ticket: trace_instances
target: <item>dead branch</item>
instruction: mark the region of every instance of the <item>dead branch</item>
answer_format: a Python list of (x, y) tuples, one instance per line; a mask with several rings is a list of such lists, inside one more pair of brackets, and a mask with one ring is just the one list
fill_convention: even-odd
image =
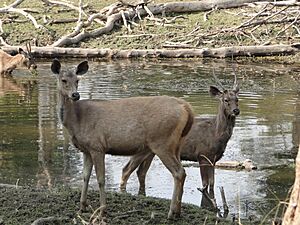
[[(64, 19), (60, 19), (48, 20), (44, 20), (44, 23), (47, 24), (52, 25), (50, 24), (54, 24), (69, 23), (73, 23), (78, 21), (78, 19), (76, 18), (71, 18), (67, 19), (68, 18)], [(16, 22), (15, 20), (14, 22)]]
[[(135, 17), (136, 16), (144, 16), (149, 15), (149, 11), (153, 14), (154, 15), (167, 13), (171, 12), (173, 13), (194, 12), (205, 11), (210, 10), (214, 8), (229, 8), (238, 7), (254, 1), (250, 0), (242, 0), (237, 2), (229, 0), (222, 0), (224, 1), (216, 0), (209, 0), (211, 1), (177, 2), (173, 2), (161, 4), (152, 4), (147, 6), (149, 10), (143, 8), (135, 9), (131, 8), (123, 11), (126, 19)], [(123, 18), (121, 10), (123, 9), (121, 4), (114, 4), (100, 11), (102, 13), (106, 12), (107, 19), (104, 27), (98, 28), (91, 31), (82, 30), (76, 34), (72, 33), (72, 35), (66, 35), (62, 37), (51, 45), (54, 47), (66, 46), (67, 45), (76, 44), (85, 39), (90, 38), (94, 38), (109, 32), (114, 28), (115, 23)], [(55, 0), (51, 0), (52, 2)], [(47, 0), (45, 1), (51, 1)]]
[(66, 220), (67, 218), (60, 217), (56, 217), (50, 216), (52, 217), (40, 218), (35, 220), (31, 225), (40, 225), (51, 222), (56, 222)]
[(21, 4), (24, 0), (17, 0), (17, 1), (6, 7), (0, 8), (0, 13), (8, 13), (12, 12), (13, 13), (17, 13), (22, 15), (32, 21), (33, 25), (38, 29), (44, 28), (43, 26), (38, 24), (35, 18), (29, 13), (22, 9), (20, 9), (14, 8), (17, 6)]
[(19, 5), (26, 0), (16, 0), (15, 2), (5, 7), (1, 8), (0, 9), (0, 13), (6, 13), (8, 9), (17, 7)]

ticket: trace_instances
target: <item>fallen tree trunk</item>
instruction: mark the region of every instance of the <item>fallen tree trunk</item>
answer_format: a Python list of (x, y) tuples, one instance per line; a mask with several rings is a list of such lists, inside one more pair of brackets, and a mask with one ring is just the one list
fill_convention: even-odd
[(296, 171), (295, 180), (293, 188), (290, 199), (289, 204), (284, 216), (283, 221), (283, 225), (299, 225), (300, 223), (300, 145), (299, 147), (298, 154), (296, 160)]
[[(127, 50), (87, 48), (71, 48), (49, 47), (32, 47), (32, 54), (37, 58), (52, 58), (56, 57), (63, 58), (135, 58), (139, 57), (158, 58), (190, 58), (197, 57), (201, 58), (208, 57), (213, 58), (242, 57), (265, 56), (294, 55), (300, 51), (300, 43), (297, 43), (289, 45), (281, 45), (259, 46), (239, 46), (215, 48), (189, 49), (149, 49), (145, 50), (133, 49)], [(16, 50), (21, 46), (3, 46), (1, 49), (9, 53)]]

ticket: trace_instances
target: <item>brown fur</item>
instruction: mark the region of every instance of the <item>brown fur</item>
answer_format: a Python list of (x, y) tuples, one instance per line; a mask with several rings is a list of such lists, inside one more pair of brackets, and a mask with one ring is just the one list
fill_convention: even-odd
[(30, 68), (36, 68), (36, 65), (31, 57), (30, 52), (26, 52), (21, 49), (19, 49), (19, 53), (17, 55), (13, 56), (8, 54), (2, 50), (0, 48), (0, 74), (11, 74), (14, 69), (23, 67)]
[(180, 146), (183, 140), (182, 133), (187, 132), (193, 121), (193, 116), (191, 106), (186, 102), (178, 98), (165, 96), (145, 97), (135, 97), (116, 100), (78, 100), (78, 94), (77, 90), (78, 84), (78, 75), (84, 74), (88, 69), (88, 63), (84, 62), (78, 65), (75, 73), (70, 71), (60, 71), (61, 66), (58, 60), (54, 60), (51, 68), (54, 73), (58, 74), (58, 87), (60, 95), (60, 113), (62, 122), (69, 132), (72, 138), (74, 145), (82, 151), (84, 155), (84, 183), (81, 198), (81, 209), (86, 208), (87, 189), (92, 167), (95, 166), (96, 174), (99, 185), (100, 193), (100, 205), (105, 209), (106, 202), (104, 188), (105, 177), (104, 162), (105, 154), (120, 155), (137, 155), (142, 161), (150, 155), (155, 153), (160, 158), (172, 174), (174, 178), (175, 185), (174, 192), (168, 216), (169, 218), (180, 215), (182, 194), (185, 177), (185, 172), (180, 162), (179, 155)]

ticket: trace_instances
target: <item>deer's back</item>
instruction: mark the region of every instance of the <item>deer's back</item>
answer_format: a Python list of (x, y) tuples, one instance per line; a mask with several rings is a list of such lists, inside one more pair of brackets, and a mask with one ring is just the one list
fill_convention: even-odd
[(90, 146), (93, 148), (100, 144), (112, 154), (121, 154), (130, 155), (135, 151), (146, 149), (148, 144), (156, 140), (166, 140), (177, 128), (179, 123), (187, 123), (181, 119), (186, 113), (185, 107), (190, 107), (188, 103), (177, 98), (164, 96), (154, 97), (137, 97), (114, 100), (101, 101), (85, 100), (75, 102), (77, 126), (73, 132), (76, 137), (77, 141), (82, 142), (81, 146), (92, 142), (95, 146)]

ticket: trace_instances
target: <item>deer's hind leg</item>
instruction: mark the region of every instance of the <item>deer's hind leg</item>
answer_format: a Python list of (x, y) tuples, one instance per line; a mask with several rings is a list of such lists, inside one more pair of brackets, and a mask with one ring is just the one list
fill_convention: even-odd
[(127, 182), (129, 178), (132, 173), (139, 165), (143, 163), (144, 160), (150, 156), (154, 156), (152, 152), (148, 151), (147, 152), (143, 151), (131, 156), (131, 157), (127, 164), (125, 166), (122, 171), (122, 175), (120, 185), (120, 189), (123, 191), (127, 190), (126, 189)]
[(179, 151), (180, 141), (175, 141), (167, 145), (162, 143), (158, 145), (157, 144), (150, 146), (153, 152), (159, 157), (162, 162), (171, 173), (173, 177), (174, 181), (173, 193), (170, 208), (168, 215), (168, 218), (171, 219), (177, 217), (179, 217), (181, 212), (181, 203), (183, 192), (184, 180), (185, 182), (186, 175), (185, 171), (180, 161), (180, 156)]
[(137, 172), (137, 174), (139, 182), (139, 195), (145, 195), (145, 179), (148, 169), (149, 169), (153, 159), (155, 155), (154, 154), (150, 154), (139, 166)]

